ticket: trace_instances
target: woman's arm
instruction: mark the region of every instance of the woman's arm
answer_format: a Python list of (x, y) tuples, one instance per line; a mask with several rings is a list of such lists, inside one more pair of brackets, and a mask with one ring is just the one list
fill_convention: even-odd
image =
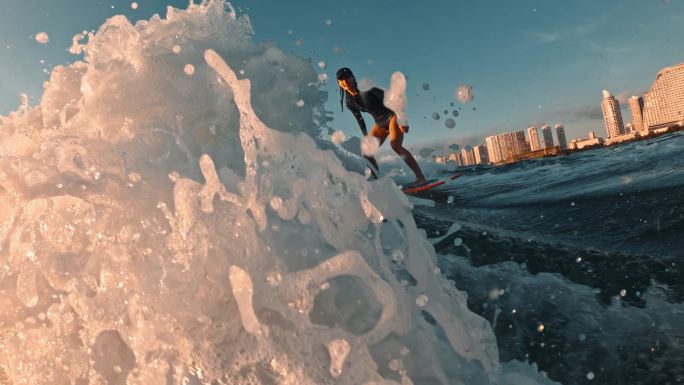
[(358, 109), (353, 108), (349, 108), (349, 105), (348, 107), (350, 110), (354, 115), (364, 136), (367, 136), (367, 128), (365, 122), (361, 113)]

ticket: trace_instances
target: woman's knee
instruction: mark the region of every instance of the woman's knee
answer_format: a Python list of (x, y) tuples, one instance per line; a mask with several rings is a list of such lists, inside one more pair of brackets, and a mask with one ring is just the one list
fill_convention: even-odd
[(402, 153), (406, 151), (403, 147), (402, 142), (400, 141), (390, 141), (390, 145), (393, 150), (398, 153)]

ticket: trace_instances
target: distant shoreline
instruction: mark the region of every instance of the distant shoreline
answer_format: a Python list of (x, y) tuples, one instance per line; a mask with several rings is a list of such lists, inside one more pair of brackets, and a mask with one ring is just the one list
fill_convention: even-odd
[[(619, 146), (635, 142), (647, 140), (675, 133), (684, 131), (684, 126), (673, 126), (661, 131), (652, 131), (645, 135), (637, 135), (632, 139), (628, 139), (608, 145), (600, 144), (589, 146), (578, 149), (562, 149), (558, 146), (554, 146), (553, 148), (524, 153), (507, 159), (503, 161), (495, 163), (488, 163), (487, 165), (496, 167), (515, 163), (528, 160), (554, 157), (562, 155), (567, 155), (578, 152), (583, 152), (592, 150)], [(458, 168), (463, 168), (471, 166), (463, 166)]]

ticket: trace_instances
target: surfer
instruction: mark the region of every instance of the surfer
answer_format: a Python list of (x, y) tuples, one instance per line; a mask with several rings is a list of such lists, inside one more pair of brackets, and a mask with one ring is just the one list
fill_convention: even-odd
[[(368, 135), (365, 121), (360, 112), (368, 112), (373, 118), (375, 123), (371, 130), (370, 134), (379, 140), (379, 145), (383, 144), (389, 135), (391, 148), (403, 159), (416, 176), (416, 181), (411, 184), (417, 186), (427, 182), (422, 171), (411, 153), (402, 145), (404, 134), (408, 133), (409, 126), (399, 124), (395, 113), (384, 105), (384, 90), (374, 87), (367, 91), (359, 91), (356, 80), (350, 68), (345, 67), (338, 70), (336, 76), (340, 91), (340, 103), (343, 111), (345, 101), (348, 108), (354, 115), (364, 136)], [(370, 167), (372, 176), (377, 179), (377, 173), (379, 169), (378, 163), (373, 156), (364, 156), (373, 167)]]

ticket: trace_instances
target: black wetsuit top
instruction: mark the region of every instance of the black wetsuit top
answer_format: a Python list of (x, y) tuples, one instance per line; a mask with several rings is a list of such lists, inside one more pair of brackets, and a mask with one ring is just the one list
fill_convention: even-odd
[(346, 102), (348, 108), (354, 115), (364, 135), (367, 135), (367, 131), (364, 119), (361, 114), (361, 112), (369, 112), (373, 117), (375, 123), (387, 128), (387, 123), (394, 114), (395, 113), (384, 105), (384, 90), (375, 87), (367, 91), (360, 91), (356, 96), (346, 95)]

